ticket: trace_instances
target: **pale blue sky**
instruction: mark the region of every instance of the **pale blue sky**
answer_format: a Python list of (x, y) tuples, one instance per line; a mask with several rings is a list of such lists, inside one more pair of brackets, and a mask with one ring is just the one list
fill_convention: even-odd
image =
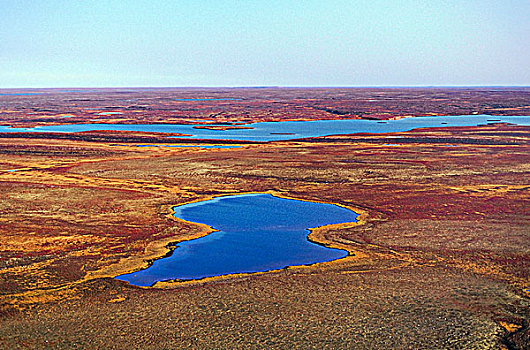
[(530, 85), (530, 0), (524, 0), (404, 0), (398, 1), (386, 0), (277, 0), (262, 1), (244, 0), (178, 0), (168, 1), (146, 0), (115, 1), (65, 0), (0, 0), (0, 87), (211, 86), (394, 86), (437, 85)]

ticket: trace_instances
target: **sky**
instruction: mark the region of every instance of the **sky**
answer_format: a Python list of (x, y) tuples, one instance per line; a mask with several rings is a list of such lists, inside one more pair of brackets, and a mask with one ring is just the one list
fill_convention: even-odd
[(457, 86), (530, 85), (530, 0), (324, 0), (106, 0), (0, 0), (0, 88), (67, 87), (180, 86)]

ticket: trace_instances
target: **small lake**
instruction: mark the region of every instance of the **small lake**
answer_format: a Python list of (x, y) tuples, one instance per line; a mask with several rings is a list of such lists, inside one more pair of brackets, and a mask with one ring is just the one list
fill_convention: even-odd
[(175, 280), (190, 280), (230, 274), (261, 272), (280, 269), (289, 266), (305, 265), (335, 260), (348, 256), (348, 251), (330, 248), (311, 242), (307, 238), (310, 233), (308, 229), (326, 225), (353, 222), (357, 221), (358, 214), (348, 209), (335, 205), (280, 198), (266, 193), (227, 196), (174, 207), (175, 217), (191, 222), (205, 224), (217, 230), (203, 237), (178, 243), (170, 256), (154, 261), (149, 268), (128, 274), (120, 275), (115, 278), (139, 286), (152, 286), (156, 281)]
[(71, 124), (44, 126), (32, 128), (11, 128), (7, 126), (0, 126), (0, 132), (77, 132), (107, 130), (148, 132), (177, 133), (193, 135), (188, 137), (178, 136), (178, 138), (231, 140), (266, 141), (285, 140), (342, 134), (403, 132), (418, 128), (468, 126), (474, 126), (492, 123), (506, 123), (530, 126), (530, 116), (497, 116), (493, 117), (488, 115), (463, 115), (455, 116), (415, 117), (384, 121), (356, 119), (307, 121), (264, 122), (245, 124), (251, 129), (239, 129), (217, 130), (194, 128), (198, 126), (222, 126), (218, 124), (195, 124), (191, 125), (175, 124)]
[(39, 92), (37, 93), (0, 93), (0, 96), (24, 96), (37, 95), (44, 94)]
[[(241, 148), (241, 146), (225, 145), (165, 145), (153, 144), (151, 145), (132, 145), (135, 147), (158, 147), (179, 148), (194, 148), (213, 149), (226, 149), (237, 148)], [(131, 146), (126, 144), (121, 145), (118, 144), (110, 146), (127, 146)]]
[(244, 100), (241, 98), (175, 98), (172, 100), (179, 101), (233, 101)]

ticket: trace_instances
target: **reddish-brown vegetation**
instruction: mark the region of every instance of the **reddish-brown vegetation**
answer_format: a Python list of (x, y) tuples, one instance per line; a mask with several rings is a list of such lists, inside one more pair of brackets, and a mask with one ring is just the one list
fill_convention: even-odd
[(189, 89), (122, 89), (80, 89), (75, 91), (60, 89), (25, 91), (34, 95), (20, 95), (15, 91), (5, 90), (6, 95), (0, 96), (0, 125), (26, 126), (74, 123), (214, 123), (244, 123), (262, 121), (340, 119), (364, 118), (385, 120), (408, 116), (485, 114), (496, 115), (530, 115), (530, 88), (464, 88), (454, 89), (442, 88), (388, 89), (338, 88), (334, 89), (280, 88), (210, 89), (205, 88)]

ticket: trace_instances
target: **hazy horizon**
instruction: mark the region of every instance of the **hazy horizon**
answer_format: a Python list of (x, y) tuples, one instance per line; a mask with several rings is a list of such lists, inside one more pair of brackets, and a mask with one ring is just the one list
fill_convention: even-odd
[(530, 87), (530, 2), (525, 0), (441, 1), (419, 2), (412, 0), (393, 1), (309, 0), (303, 2), (291, 0), (251, 1), (222, 0), (186, 1), (154, 1), (138, 0), (73, 2), (65, 0), (52, 0), (44, 2), (0, 0), (2, 10), (0, 14), (0, 88), (164, 88), (310, 87), (335, 88), (436, 87)]
[(472, 89), (489, 88), (530, 88), (530, 85), (444, 85), (397, 85), (351, 86), (322, 86), (316, 85), (294, 86), (255, 86), (250, 85), (246, 86), (65, 86), (43, 87), (0, 87), (0, 90), (40, 90), (75, 89), (161, 89), (246, 89), (330, 89), (414, 89), (430, 88), (434, 89), (464, 89), (468, 88)]

